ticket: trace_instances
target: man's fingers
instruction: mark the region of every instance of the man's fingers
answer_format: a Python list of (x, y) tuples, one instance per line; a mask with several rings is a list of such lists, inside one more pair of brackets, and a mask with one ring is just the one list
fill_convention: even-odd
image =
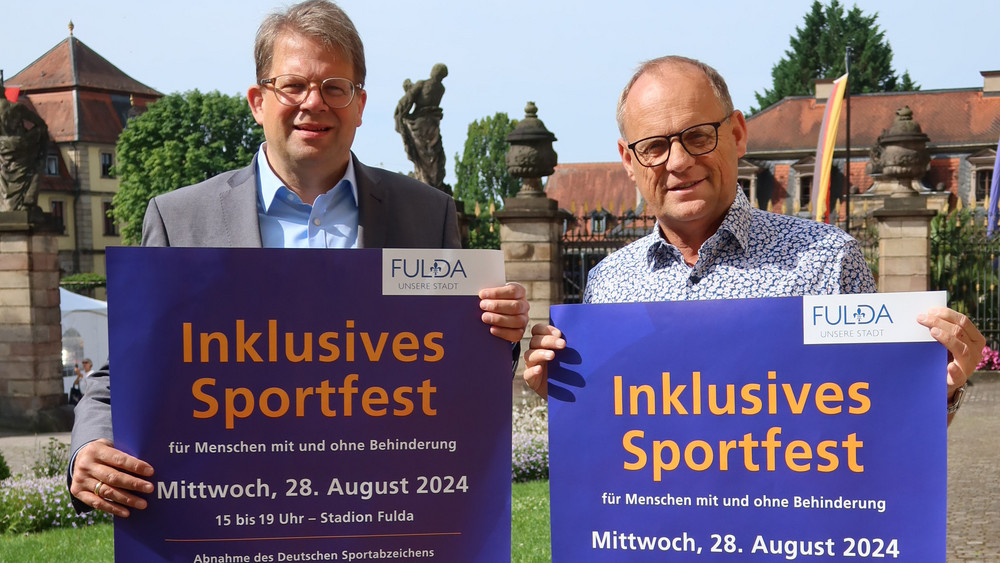
[(540, 396), (544, 398), (547, 396), (547, 386), (546, 365), (542, 364), (526, 368), (523, 374), (524, 379), (529, 388), (536, 392)]
[(121, 490), (109, 484), (104, 484), (99, 490), (99, 496), (106, 501), (140, 509), (145, 509), (147, 505), (147, 500), (132, 494), (125, 490)]
[(127, 517), (130, 513), (127, 507), (142, 509), (147, 506), (147, 502), (132, 492), (143, 493), (153, 493), (153, 484), (141, 477), (150, 477), (153, 473), (153, 468), (147, 463), (114, 448), (110, 441), (102, 439), (87, 444), (78, 451), (74, 463), (72, 479), (70, 490), (75, 497), (98, 510), (105, 511), (120, 517)]
[(522, 300), (526, 295), (526, 291), (524, 287), (519, 284), (514, 282), (510, 282), (503, 286), (492, 288), (487, 288), (480, 291), (478, 295), (481, 300)]
[(513, 343), (520, 341), (524, 332), (523, 328), (505, 328), (495, 325), (491, 325), (490, 330), (491, 334), (508, 342)]
[(550, 335), (554, 336), (561, 337), (561, 331), (555, 327), (551, 325), (547, 325), (542, 323), (537, 323), (532, 327), (531, 332), (532, 336), (537, 336)]
[(109, 465), (134, 474), (146, 476), (152, 476), (153, 472), (153, 468), (147, 463), (125, 453), (113, 448), (108, 448), (102, 451), (102, 459)]

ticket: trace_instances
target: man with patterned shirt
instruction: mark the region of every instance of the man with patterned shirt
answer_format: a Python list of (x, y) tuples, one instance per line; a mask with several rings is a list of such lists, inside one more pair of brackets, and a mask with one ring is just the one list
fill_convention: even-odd
[[(649, 210), (658, 220), (655, 232), (608, 256), (590, 272), (583, 303), (611, 303), (794, 296), (824, 294), (876, 292), (876, 285), (857, 242), (835, 226), (753, 209), (737, 184), (737, 165), (747, 148), (747, 128), (743, 114), (734, 108), (724, 79), (712, 68), (698, 61), (672, 55), (643, 63), (623, 91), (618, 102), (619, 154), (629, 177), (636, 182)], [(963, 385), (977, 364), (986, 340), (965, 316), (947, 308), (934, 308), (917, 318), (950, 353), (947, 369), (948, 399)], [(524, 374), (527, 384), (543, 397), (547, 394), (547, 364), (566, 343), (557, 328), (541, 324), (534, 326)]]

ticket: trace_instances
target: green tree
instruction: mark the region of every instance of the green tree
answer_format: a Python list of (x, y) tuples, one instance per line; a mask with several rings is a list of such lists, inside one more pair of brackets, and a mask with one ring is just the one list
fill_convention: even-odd
[(812, 95), (814, 79), (834, 79), (844, 74), (846, 47), (852, 47), (850, 90), (851, 94), (891, 91), (910, 91), (919, 89), (906, 71), (899, 77), (892, 68), (892, 50), (877, 22), (877, 14), (865, 15), (856, 5), (847, 12), (837, 0), (833, 0), (825, 7), (817, 0), (805, 17), (803, 27), (796, 27), (796, 34), (790, 38), (790, 46), (785, 55), (772, 69), (773, 87), (755, 95), (759, 108), (751, 108), (751, 114), (763, 109), (788, 96)]
[(184, 186), (200, 182), (220, 173), (247, 165), (263, 140), (263, 132), (254, 120), (245, 98), (213, 92), (205, 93), (194, 91), (170, 94), (150, 105), (148, 111), (130, 120), (117, 141), (118, 161), (114, 172), (120, 179), (120, 188), (113, 200), (113, 217), (122, 223), (122, 236), (124, 244), (138, 244), (141, 239), (141, 225), (149, 200), (156, 196)]
[(504, 198), (515, 196), (520, 187), (520, 182), (508, 173), (505, 158), (509, 146), (504, 139), (515, 127), (518, 121), (509, 119), (506, 113), (500, 112), (470, 123), (462, 157), (455, 155), (455, 169), (457, 181), (454, 191), (455, 199), (464, 203), (466, 213), (473, 215), (470, 224), (470, 248), (499, 248), (499, 228), (493, 221), (490, 210), (502, 208)]

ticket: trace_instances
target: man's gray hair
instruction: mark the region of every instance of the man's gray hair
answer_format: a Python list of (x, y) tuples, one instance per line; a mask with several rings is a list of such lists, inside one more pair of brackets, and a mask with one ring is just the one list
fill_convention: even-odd
[(271, 71), (275, 42), (283, 33), (292, 32), (304, 35), (318, 41), (328, 49), (337, 49), (350, 59), (355, 73), (355, 77), (345, 77), (362, 84), (366, 77), (366, 68), (363, 44), (355, 26), (345, 12), (334, 3), (324, 0), (309, 0), (292, 6), (281, 12), (275, 12), (266, 17), (260, 26), (255, 39), (254, 52), (257, 81), (268, 78), (267, 74)]
[(667, 67), (685, 65), (693, 67), (699, 70), (708, 78), (715, 96), (726, 111), (727, 116), (734, 111), (733, 103), (726, 83), (722, 76), (712, 67), (700, 61), (682, 56), (671, 55), (649, 60), (640, 65), (623, 90), (619, 98), (616, 117), (619, 130), (622, 139), (626, 139), (624, 128), (624, 117), (626, 101), (631, 89), (639, 78), (649, 72), (658, 71)]

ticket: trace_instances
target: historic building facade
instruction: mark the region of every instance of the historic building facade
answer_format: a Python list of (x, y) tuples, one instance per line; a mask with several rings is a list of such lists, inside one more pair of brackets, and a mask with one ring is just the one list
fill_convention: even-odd
[(113, 174), (116, 141), (129, 118), (163, 95), (159, 92), (131, 78), (72, 35), (72, 23), (69, 36), (24, 69), (5, 80), (6, 88), (19, 90), (18, 100), (29, 107), (44, 119), (49, 129), (50, 140), (38, 201), (42, 210), (53, 214), (62, 222), (63, 231), (59, 239), (59, 267), (62, 275), (91, 272), (105, 275), (104, 248), (121, 243), (117, 223), (108, 216), (119, 183)]
[[(878, 145), (879, 137), (893, 126), (899, 112), (905, 112), (927, 137), (926, 147), (930, 157), (926, 172), (919, 182), (927, 189), (951, 194), (947, 199), (949, 207), (982, 205), (988, 193), (1000, 130), (1000, 71), (982, 72), (983, 87), (972, 88), (867, 94), (851, 96), (850, 181), (853, 194), (865, 194), (879, 179), (869, 168), (871, 151)], [(748, 153), (740, 160), (739, 180), (744, 192), (757, 206), (781, 213), (807, 215), (811, 207), (809, 196), (815, 160), (816, 146), (830, 83), (820, 81), (815, 96), (788, 97), (747, 119), (749, 140)], [(579, 218), (583, 209), (591, 219), (603, 210), (609, 215), (621, 215), (621, 209), (637, 209), (637, 192), (619, 163), (560, 164), (547, 183), (546, 194)], [(843, 195), (847, 150), (846, 111), (840, 116), (831, 185), (832, 200), (841, 199)], [(866, 198), (852, 199), (852, 210), (857, 215)], [(841, 200), (840, 213), (845, 211)]]

